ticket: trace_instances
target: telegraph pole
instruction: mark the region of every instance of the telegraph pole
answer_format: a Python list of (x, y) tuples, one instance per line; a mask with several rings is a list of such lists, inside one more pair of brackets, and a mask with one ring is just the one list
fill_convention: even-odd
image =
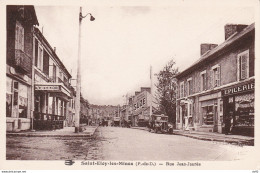
[(150, 84), (151, 96), (150, 109), (150, 119), (152, 115), (152, 107), (153, 103), (152, 105), (153, 99), (153, 93), (152, 95), (153, 91), (152, 88), (153, 88), (152, 75), (153, 77), (152, 72), (152, 66), (150, 66)]
[(80, 7), (79, 20), (79, 26), (78, 43), (78, 57), (77, 78), (76, 94), (75, 109), (75, 133), (77, 133), (79, 132), (79, 128), (80, 110), (80, 101), (81, 85), (81, 71), (80, 67), (81, 57), (81, 30), (82, 14), (82, 7)]

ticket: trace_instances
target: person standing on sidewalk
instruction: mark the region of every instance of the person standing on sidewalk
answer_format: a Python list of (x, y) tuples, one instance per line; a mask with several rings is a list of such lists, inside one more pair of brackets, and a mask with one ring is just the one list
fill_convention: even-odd
[(228, 135), (230, 133), (231, 123), (231, 118), (230, 114), (227, 114), (225, 120), (225, 135)]

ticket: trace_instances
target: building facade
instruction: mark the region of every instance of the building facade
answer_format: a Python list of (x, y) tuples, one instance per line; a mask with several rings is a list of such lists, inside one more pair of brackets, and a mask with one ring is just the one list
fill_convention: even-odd
[(231, 123), (233, 127), (231, 132), (235, 134), (247, 135), (254, 136), (254, 80), (255, 38), (255, 25), (251, 24), (250, 26), (242, 25), (235, 25), (229, 24), (225, 26), (225, 40), (221, 45), (209, 44), (201, 44), (201, 58), (191, 66), (177, 75), (178, 83), (178, 91), (176, 125), (178, 129), (210, 132), (227, 133), (229, 124)]
[(69, 82), (71, 78), (70, 74), (66, 68), (57, 55), (55, 48), (52, 48), (46, 39), (37, 27), (34, 30), (33, 50), (34, 54), (33, 64), (34, 72), (33, 70), (34, 94), (34, 129), (42, 129), (63, 128), (64, 125), (67, 125), (68, 110), (70, 99), (72, 99), (71, 86)]
[(8, 131), (25, 130), (30, 129), (33, 115), (32, 104), (32, 71), (33, 49), (33, 33), (34, 25), (38, 25), (38, 22), (34, 7), (32, 6), (17, 6), (9, 5), (6, 7), (7, 15), (7, 31), (6, 68), (6, 130)]
[(136, 91), (132, 101), (133, 109), (129, 111), (132, 112), (132, 125), (135, 126), (147, 126), (149, 122), (150, 118), (150, 115), (156, 110), (156, 106), (153, 96), (152, 98), (151, 89), (148, 87), (141, 87), (141, 91)]

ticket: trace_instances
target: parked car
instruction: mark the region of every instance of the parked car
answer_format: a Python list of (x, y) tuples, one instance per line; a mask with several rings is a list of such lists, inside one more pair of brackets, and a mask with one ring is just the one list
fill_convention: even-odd
[(163, 114), (159, 115), (152, 115), (151, 118), (150, 122), (148, 127), (150, 132), (154, 131), (156, 133), (160, 133), (158, 132), (165, 133), (170, 133), (170, 135), (173, 131), (173, 125), (169, 122), (168, 121), (168, 116), (166, 116)]

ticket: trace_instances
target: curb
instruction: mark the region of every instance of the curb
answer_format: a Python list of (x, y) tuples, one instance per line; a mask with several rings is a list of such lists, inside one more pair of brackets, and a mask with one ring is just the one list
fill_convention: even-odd
[[(85, 137), (89, 138), (93, 136), (96, 131), (96, 129), (99, 127), (95, 127), (95, 129), (91, 135), (91, 133), (87, 133), (85, 132), (85, 134), (34, 134), (30, 133), (32, 134), (24, 133), (6, 133), (6, 136), (21, 137)], [(80, 132), (83, 133), (84, 133), (84, 132)]]
[(233, 144), (241, 146), (245, 145), (250, 146), (254, 146), (254, 140), (240, 140), (224, 139), (208, 138), (197, 136), (195, 136), (184, 134), (173, 132), (174, 135), (178, 135), (187, 137), (200, 140), (209, 141), (223, 142), (226, 143)]
[(149, 130), (147, 128), (143, 129), (145, 128), (139, 128), (131, 127), (131, 129), (134, 129), (147, 131)]

